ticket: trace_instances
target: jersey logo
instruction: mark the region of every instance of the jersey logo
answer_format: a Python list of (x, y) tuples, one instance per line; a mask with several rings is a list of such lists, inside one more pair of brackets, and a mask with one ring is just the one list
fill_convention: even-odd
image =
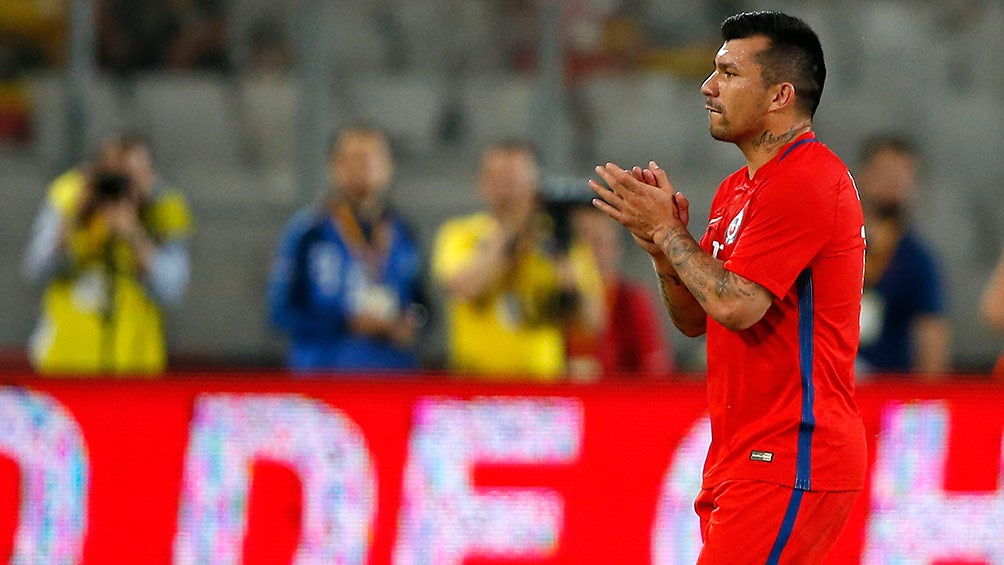
[(732, 220), (727, 229), (725, 236), (725, 244), (730, 245), (734, 243), (744, 216), (745, 206)]
[(750, 460), (770, 463), (773, 459), (774, 454), (773, 452), (765, 451), (753, 450), (750, 455)]

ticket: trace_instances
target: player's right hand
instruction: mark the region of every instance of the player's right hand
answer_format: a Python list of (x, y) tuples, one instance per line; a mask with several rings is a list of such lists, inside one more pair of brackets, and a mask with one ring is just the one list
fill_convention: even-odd
[(670, 192), (674, 195), (674, 202), (676, 205), (677, 217), (685, 227), (689, 225), (689, 202), (683, 194), (675, 189), (669, 179), (666, 171), (657, 165), (654, 161), (650, 161), (648, 168), (641, 171), (643, 176), (642, 181)]

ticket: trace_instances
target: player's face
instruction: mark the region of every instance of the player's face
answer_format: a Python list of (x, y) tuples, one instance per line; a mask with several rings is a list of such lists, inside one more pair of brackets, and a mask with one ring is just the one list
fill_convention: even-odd
[(771, 95), (763, 83), (760, 65), (755, 56), (769, 45), (769, 38), (758, 36), (750, 38), (729, 40), (722, 45), (715, 57), (715, 69), (702, 85), (701, 91), (706, 98), (706, 107), (709, 117), (709, 129), (713, 138), (722, 141), (740, 143), (762, 133)]
[(393, 169), (389, 148), (383, 136), (374, 132), (358, 132), (348, 131), (341, 134), (331, 156), (331, 173), (333, 181), (340, 190), (351, 199), (358, 202), (380, 193), (386, 188), (390, 181)]

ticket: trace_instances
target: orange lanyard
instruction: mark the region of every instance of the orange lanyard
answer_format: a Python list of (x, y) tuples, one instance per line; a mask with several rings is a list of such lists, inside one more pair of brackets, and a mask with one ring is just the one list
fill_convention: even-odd
[(333, 215), (336, 228), (342, 236), (351, 254), (365, 266), (367, 274), (373, 283), (382, 280), (390, 244), (390, 235), (389, 222), (382, 219), (374, 223), (370, 238), (368, 239), (356, 215), (348, 204), (340, 203), (335, 206)]

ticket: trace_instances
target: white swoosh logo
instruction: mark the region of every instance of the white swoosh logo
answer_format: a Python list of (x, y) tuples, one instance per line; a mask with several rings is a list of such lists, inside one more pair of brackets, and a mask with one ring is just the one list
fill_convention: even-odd
[(714, 224), (722, 220), (723, 216), (719, 216), (709, 220), (708, 224), (709, 226)]

